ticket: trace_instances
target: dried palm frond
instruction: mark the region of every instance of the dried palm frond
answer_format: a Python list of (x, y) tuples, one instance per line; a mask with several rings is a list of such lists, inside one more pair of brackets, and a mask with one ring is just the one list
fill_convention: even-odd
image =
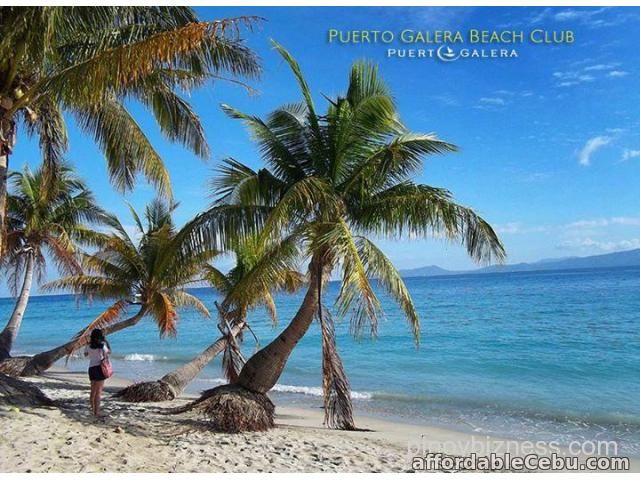
[(31, 357), (25, 356), (21, 356), (19, 357), (13, 357), (5, 359), (0, 362), (0, 374), (7, 375), (13, 377), (17, 377), (21, 376), (24, 369), (31, 359)]
[(161, 380), (154, 381), (137, 383), (124, 388), (115, 393), (114, 397), (120, 398), (125, 401), (132, 402), (151, 402), (170, 401), (175, 399), (176, 395), (172, 387), (167, 383)]
[(222, 359), (222, 367), (225, 378), (231, 383), (235, 383), (242, 368), (245, 362), (238, 345), (233, 341), (230, 340), (226, 342)]
[(248, 431), (264, 431), (274, 427), (274, 420), (275, 406), (266, 395), (252, 392), (236, 385), (223, 385), (204, 392), (200, 399), (180, 409), (176, 409), (171, 413), (179, 413), (187, 411), (192, 411), (204, 415), (209, 421), (212, 430), (233, 433)]
[(91, 333), (95, 329), (102, 329), (115, 323), (119, 319), (126, 310), (129, 304), (124, 300), (118, 300), (110, 306), (94, 320), (79, 332), (76, 334), (74, 343), (69, 350), (69, 355), (80, 346), (86, 343)]
[(333, 320), (327, 310), (323, 309), (320, 320), (322, 335), (322, 359), (324, 406), (324, 424), (331, 428), (346, 430), (356, 430), (353, 415), (350, 387), (341, 359), (337, 350), (334, 325)]
[(29, 383), (0, 373), (0, 404), (15, 406), (53, 406), (56, 404), (49, 398), (37, 387)]

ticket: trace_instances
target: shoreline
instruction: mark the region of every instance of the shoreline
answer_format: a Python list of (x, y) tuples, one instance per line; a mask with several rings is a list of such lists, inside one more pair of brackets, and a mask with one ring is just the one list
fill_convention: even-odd
[[(273, 471), (338, 472), (411, 471), (411, 458), (424, 455), (426, 451), (465, 456), (475, 451), (477, 455), (511, 452), (515, 455), (524, 453), (526, 442), (485, 436), (476, 437), (472, 435), (442, 428), (402, 423), (356, 414), (357, 425), (365, 431), (342, 431), (326, 429), (322, 424), (323, 414), (320, 409), (285, 406), (276, 403), (276, 428), (266, 432), (234, 434), (216, 433), (204, 429), (198, 419), (181, 415), (165, 415), (161, 410), (180, 405), (192, 399), (195, 395), (184, 395), (172, 402), (133, 404), (115, 400), (108, 395), (132, 382), (125, 378), (115, 376), (107, 381), (102, 409), (110, 416), (104, 421), (91, 419), (88, 409), (88, 380), (84, 372), (71, 371), (56, 367), (41, 377), (25, 379), (37, 385), (51, 398), (60, 402), (60, 408), (27, 409), (16, 411), (4, 408), (0, 413), (0, 423), (3, 427), (2, 445), (3, 457), (0, 461), (0, 471), (33, 472), (121, 471), (238, 472)], [(631, 471), (638, 471), (639, 459), (631, 459)]]

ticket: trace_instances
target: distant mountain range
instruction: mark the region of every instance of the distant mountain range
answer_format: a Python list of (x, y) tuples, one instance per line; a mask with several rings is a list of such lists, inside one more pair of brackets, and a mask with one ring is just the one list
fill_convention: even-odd
[(470, 274), (503, 273), (549, 270), (563, 270), (636, 266), (640, 266), (640, 249), (631, 250), (584, 257), (572, 257), (553, 259), (546, 259), (531, 263), (510, 264), (499, 266), (494, 265), (474, 270), (460, 271), (447, 270), (434, 265), (399, 271), (403, 277), (438, 276), (447, 275)]

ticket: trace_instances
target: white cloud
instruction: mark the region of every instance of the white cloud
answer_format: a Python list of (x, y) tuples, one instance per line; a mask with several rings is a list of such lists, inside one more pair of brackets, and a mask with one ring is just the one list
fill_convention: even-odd
[(640, 238), (635, 238), (618, 241), (604, 241), (594, 240), (590, 238), (583, 238), (585, 239), (580, 239), (565, 241), (558, 246), (563, 249), (568, 249), (595, 250), (605, 252), (619, 251), (640, 248)]
[[(556, 87), (570, 87), (584, 83), (593, 82), (598, 79), (611, 78), (619, 78), (629, 75), (629, 72), (615, 68), (622, 64), (618, 62), (593, 64), (579, 67), (579, 65), (586, 65), (583, 63), (574, 63), (570, 64), (574, 69), (565, 71), (556, 71), (551, 75), (559, 82)], [(594, 62), (590, 58), (587, 63)]]
[[(434, 6), (426, 8), (411, 8), (413, 7), (398, 8), (397, 11), (403, 16), (419, 23), (427, 28), (448, 29), (465, 22), (465, 19), (474, 13), (475, 9), (471, 7), (467, 8), (452, 8), (445, 6)], [(384, 15), (388, 15), (388, 10), (384, 10)]]
[(447, 106), (458, 106), (461, 104), (460, 103), (456, 98), (449, 94), (443, 94), (441, 95), (435, 95), (431, 97), (431, 98), (437, 102)]
[(640, 150), (626, 149), (624, 149), (622, 157), (622, 161), (626, 161), (635, 158), (640, 157)]
[(502, 106), (506, 104), (505, 100), (501, 98), (497, 97), (483, 97), (479, 99), (479, 102), (484, 104), (491, 105)]
[(620, 70), (612, 70), (614, 71), (610, 71), (607, 75), (608, 77), (615, 78), (623, 77), (629, 75), (629, 72)]
[(495, 231), (499, 234), (514, 234), (519, 233), (521, 232), (521, 228), (519, 223), (513, 222), (514, 223), (509, 223), (502, 225), (496, 225)]
[(558, 12), (553, 15), (554, 20), (559, 21), (578, 21), (587, 22), (593, 18), (606, 10), (606, 8), (598, 8), (600, 9), (592, 10), (583, 9), (579, 10), (573, 9), (568, 9)]
[(564, 87), (577, 85), (583, 83), (592, 82), (596, 79), (593, 75), (584, 73), (580, 71), (557, 71), (553, 73), (553, 77), (554, 77), (561, 82), (557, 86)]
[(640, 226), (640, 217), (613, 217), (611, 220), (612, 224), (617, 225), (625, 225)]
[(619, 65), (618, 63), (612, 63), (608, 64), (597, 64), (585, 67), (583, 71), (596, 71), (611, 70), (615, 68), (615, 67)]
[(538, 26), (541, 22), (554, 21), (561, 23), (578, 23), (586, 26), (590, 28), (595, 28), (610, 27), (622, 24), (629, 21), (637, 19), (637, 15), (628, 11), (617, 10), (613, 10), (606, 7), (596, 9), (592, 8), (583, 8), (579, 9), (571, 8), (566, 8), (562, 10), (546, 8), (529, 17), (525, 22), (531, 26)]
[(578, 155), (580, 165), (587, 166), (591, 165), (591, 156), (598, 150), (602, 147), (610, 143), (612, 139), (606, 136), (597, 136), (588, 140)]
[(501, 225), (497, 225), (495, 229), (498, 234), (516, 234), (537, 233), (547, 231), (547, 227), (541, 226), (530, 226), (524, 225), (519, 222), (513, 222), (504, 224)]
[(566, 225), (566, 228), (571, 229), (589, 229), (607, 227), (616, 225), (629, 226), (640, 226), (640, 217), (627, 217), (617, 216), (619, 217), (601, 218), (597, 219), (581, 220), (570, 223)]

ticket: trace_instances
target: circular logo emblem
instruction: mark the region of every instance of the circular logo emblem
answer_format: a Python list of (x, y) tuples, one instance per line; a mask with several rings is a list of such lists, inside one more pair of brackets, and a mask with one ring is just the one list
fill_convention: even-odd
[(436, 52), (438, 59), (445, 62), (451, 62), (456, 60), (459, 58), (460, 54), (451, 49), (448, 45), (443, 45), (438, 48)]

